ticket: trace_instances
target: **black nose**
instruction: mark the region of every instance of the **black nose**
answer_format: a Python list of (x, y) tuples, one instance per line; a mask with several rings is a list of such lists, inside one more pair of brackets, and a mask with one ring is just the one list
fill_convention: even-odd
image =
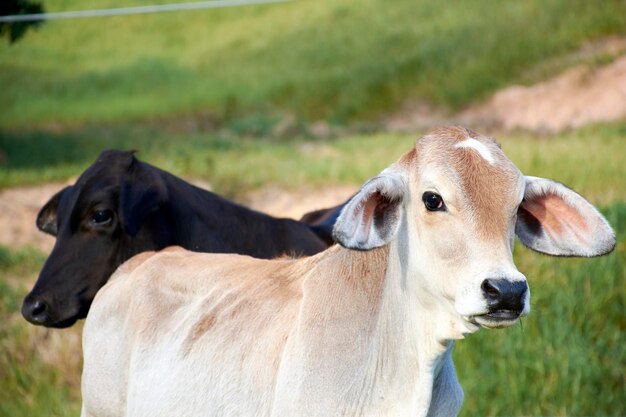
[(485, 279), (481, 285), (481, 288), (486, 299), (490, 311), (505, 310), (520, 312), (523, 311), (525, 295), (528, 290), (527, 282), (523, 281), (512, 281), (505, 279)]
[(22, 314), (25, 319), (34, 324), (39, 325), (43, 325), (48, 322), (50, 318), (48, 305), (43, 301), (38, 299), (26, 298), (23, 303), (22, 310)]

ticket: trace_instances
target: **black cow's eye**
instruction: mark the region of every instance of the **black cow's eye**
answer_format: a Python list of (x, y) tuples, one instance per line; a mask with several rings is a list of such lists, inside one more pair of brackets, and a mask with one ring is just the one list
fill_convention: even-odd
[(97, 210), (99, 211), (95, 211), (92, 215), (91, 222), (96, 225), (104, 225), (108, 224), (112, 221), (113, 217), (113, 212), (110, 210)]
[(440, 211), (445, 210), (445, 206), (442, 197), (438, 194), (431, 192), (425, 192), (422, 197), (424, 203), (427, 210), (432, 211)]

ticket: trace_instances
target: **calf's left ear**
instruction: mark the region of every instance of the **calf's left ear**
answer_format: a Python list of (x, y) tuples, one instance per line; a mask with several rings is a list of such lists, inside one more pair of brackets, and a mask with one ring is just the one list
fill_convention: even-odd
[(346, 248), (360, 250), (370, 250), (384, 245), (390, 242), (397, 232), (402, 212), (402, 206), (406, 193), (406, 186), (402, 177), (396, 173), (385, 171), (378, 176), (373, 178), (363, 185), (357, 194), (346, 203), (335, 223), (333, 230), (333, 239)]
[(526, 183), (524, 199), (518, 210), (518, 216), (515, 230), (518, 237), (523, 244), (533, 250), (550, 255), (563, 256), (583, 256), (587, 257), (603, 255), (612, 251), (616, 242), (614, 233), (607, 221), (587, 200), (572, 190), (559, 183), (546, 179), (534, 177), (526, 177)]

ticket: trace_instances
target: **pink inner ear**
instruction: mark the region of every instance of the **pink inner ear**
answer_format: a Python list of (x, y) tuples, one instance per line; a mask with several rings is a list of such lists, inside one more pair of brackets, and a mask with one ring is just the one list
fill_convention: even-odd
[(371, 228), (372, 223), (375, 219), (376, 210), (379, 204), (384, 200), (378, 191), (375, 191), (367, 197), (367, 199), (363, 202), (362, 213), (361, 219), (362, 219), (363, 232), (366, 232), (365, 239), (369, 235)]
[(539, 222), (544, 230), (551, 236), (558, 236), (564, 233), (572, 233), (581, 240), (586, 240), (582, 238), (588, 230), (589, 226), (584, 217), (576, 208), (571, 206), (558, 195), (549, 194), (542, 196), (538, 196), (528, 200), (522, 204), (522, 208), (532, 214)]

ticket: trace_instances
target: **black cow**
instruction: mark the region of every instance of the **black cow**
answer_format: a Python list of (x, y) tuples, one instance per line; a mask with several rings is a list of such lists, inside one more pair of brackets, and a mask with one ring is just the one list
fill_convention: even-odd
[(196, 187), (169, 173), (138, 160), (128, 151), (109, 150), (102, 152), (97, 161), (82, 174), (74, 185), (62, 189), (45, 204), (38, 215), (37, 224), (39, 229), (56, 237), (55, 246), (46, 262), (32, 291), (23, 299), (22, 314), (32, 324), (61, 328), (68, 327), (86, 316), (93, 298), (118, 266), (137, 253), (178, 245), (193, 251), (245, 254), (260, 258), (272, 258), (286, 254), (296, 256), (314, 254), (326, 248), (328, 244), (315, 234), (308, 225), (291, 219), (278, 219), (236, 204), (208, 191)]
[(301, 217), (299, 221), (305, 223), (323, 240), (330, 246), (335, 243), (332, 233), (335, 223), (345, 205), (353, 198), (351, 196), (347, 201), (342, 204), (329, 208), (316, 210), (305, 214)]

